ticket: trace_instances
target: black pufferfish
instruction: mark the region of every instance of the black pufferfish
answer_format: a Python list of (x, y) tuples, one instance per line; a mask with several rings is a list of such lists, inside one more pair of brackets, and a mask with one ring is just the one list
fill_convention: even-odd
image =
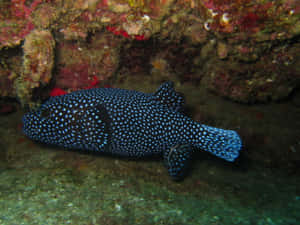
[(61, 96), (52, 97), (44, 103), (36, 110), (25, 114), (23, 118), (23, 132), (30, 138), (36, 141), (72, 149), (79, 149), (110, 153), (114, 155), (134, 157), (140, 157), (158, 154), (162, 154), (170, 176), (175, 179), (179, 179), (184, 176), (192, 156), (194, 149), (202, 149), (231, 162), (237, 158), (242, 147), (241, 139), (235, 131), (216, 128), (201, 124), (192, 120), (181, 112), (184, 103), (183, 96), (175, 91), (172, 82), (166, 82), (160, 86), (154, 94), (143, 93), (138, 91), (113, 88), (100, 88), (77, 91)]

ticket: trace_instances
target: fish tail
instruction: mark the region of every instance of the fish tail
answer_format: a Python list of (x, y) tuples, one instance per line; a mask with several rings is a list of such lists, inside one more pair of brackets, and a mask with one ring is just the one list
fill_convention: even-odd
[(242, 148), (242, 142), (240, 137), (236, 131), (230, 130), (226, 130), (222, 129), (199, 124), (196, 129), (195, 129), (197, 133), (193, 139), (193, 146), (200, 148), (228, 161), (233, 162), (239, 155), (239, 153)]

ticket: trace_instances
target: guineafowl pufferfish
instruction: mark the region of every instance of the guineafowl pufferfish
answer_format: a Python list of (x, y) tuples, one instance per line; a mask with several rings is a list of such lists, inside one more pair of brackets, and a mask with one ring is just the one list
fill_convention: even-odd
[(78, 149), (102, 152), (131, 157), (141, 157), (159, 154), (163, 155), (164, 161), (170, 175), (174, 179), (183, 178), (195, 148), (205, 150), (219, 157), (231, 162), (237, 158), (242, 147), (240, 136), (234, 131), (221, 129), (204, 125), (194, 121), (182, 112), (184, 101), (183, 96), (175, 91), (172, 82), (166, 82), (161, 85), (155, 93), (144, 93), (136, 91), (113, 88), (100, 88), (77, 91), (64, 95), (50, 98), (36, 110), (25, 114), (23, 118), (23, 132), (31, 139), (44, 143), (72, 149)]

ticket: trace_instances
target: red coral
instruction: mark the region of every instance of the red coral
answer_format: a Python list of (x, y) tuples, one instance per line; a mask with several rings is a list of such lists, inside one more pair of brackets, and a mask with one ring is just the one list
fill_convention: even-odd
[(268, 13), (269, 9), (274, 6), (272, 2), (266, 2), (268, 3), (261, 4), (257, 4), (251, 9), (249, 9), (248, 13), (245, 15), (241, 16), (239, 21), (237, 23), (242, 31), (256, 32), (265, 27), (265, 22), (269, 19), (270, 15)]
[(257, 27), (258, 27), (260, 18), (256, 13), (251, 12), (249, 13), (243, 17), (240, 21), (240, 27), (242, 31), (244, 31), (251, 30), (251, 31)]
[[(118, 36), (122, 36), (126, 38), (130, 38), (133, 36), (131, 36), (124, 30), (116, 28), (118, 27), (111, 26), (107, 26), (106, 29), (111, 32), (115, 35)], [(147, 38), (143, 35), (134, 35), (134, 39), (137, 40), (141, 41), (142, 40), (147, 40)]]
[[(222, 13), (226, 12), (231, 11), (231, 9), (239, 7), (241, 5), (241, 1), (231, 0), (206, 0), (208, 1), (204, 1), (203, 4), (206, 8), (216, 11), (220, 13)], [(246, 3), (251, 0), (243, 0), (243, 4), (247, 4)]]
[(90, 85), (83, 89), (89, 89), (96, 88), (100, 82), (97, 76), (93, 76), (93, 79), (90, 83)]
[(147, 38), (143, 35), (135, 35), (135, 39), (140, 41), (145, 40), (147, 40)]
[(126, 38), (129, 38), (130, 36), (125, 30), (119, 29), (116, 27), (111, 26), (107, 26), (106, 29), (111, 32), (117, 36), (122, 36)]
[(109, 6), (108, 5), (108, 0), (102, 0), (101, 2), (97, 4), (97, 9), (101, 9), (101, 8)]
[(58, 96), (67, 94), (67, 92), (60, 88), (54, 87), (56, 88), (54, 88), (50, 91), (49, 96), (54, 97), (54, 96)]

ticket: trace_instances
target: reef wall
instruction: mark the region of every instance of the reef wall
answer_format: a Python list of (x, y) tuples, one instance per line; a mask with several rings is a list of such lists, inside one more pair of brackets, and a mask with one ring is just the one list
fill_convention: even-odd
[[(73, 1), (51, 0), (6, 0), (0, 2), (0, 47), (1, 51), (0, 72), (0, 96), (18, 97), (23, 104), (31, 103), (33, 89), (51, 89), (55, 87), (68, 91), (90, 87), (101, 81), (104, 85), (114, 75), (118, 76), (121, 65), (120, 61), (128, 61), (126, 74), (138, 72), (140, 67), (146, 66), (143, 71), (157, 77), (176, 79), (180, 82), (188, 81), (196, 81), (218, 94), (243, 103), (264, 102), (283, 99), (299, 86), (300, 80), (299, 36), (300, 32), (299, 7), (296, 0), (283, 0), (279, 1), (261, 0), (252, 1), (248, 0), (176, 0), (77, 0)], [(10, 55), (9, 51), (21, 45), (20, 54)], [(151, 42), (151, 51), (143, 49), (143, 45), (148, 46)], [(136, 51), (136, 42), (143, 42)], [(142, 56), (146, 52), (148, 56)]]

